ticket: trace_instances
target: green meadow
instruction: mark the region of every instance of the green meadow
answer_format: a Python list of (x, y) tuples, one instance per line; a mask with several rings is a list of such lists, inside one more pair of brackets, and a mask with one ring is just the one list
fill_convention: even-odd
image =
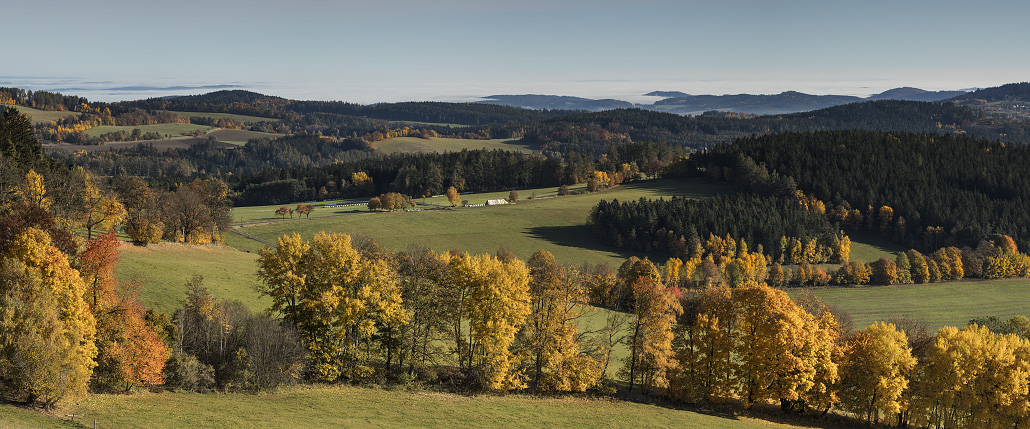
[(384, 153), (430, 153), (459, 152), (465, 149), (469, 150), (486, 149), (492, 150), (497, 149), (527, 153), (532, 153), (537, 149), (534, 145), (524, 144), (518, 140), (504, 139), (479, 140), (473, 139), (443, 138), (432, 138), (426, 139), (414, 137), (399, 137), (391, 139), (373, 143), (373, 147)]
[[(665, 180), (633, 183), (594, 193), (556, 197), (557, 188), (518, 190), (520, 199), (516, 204), (411, 212), (371, 213), (332, 217), (321, 217), (243, 227), (241, 231), (273, 243), (281, 235), (297, 232), (308, 239), (319, 231), (336, 232), (369, 236), (391, 249), (403, 249), (410, 243), (422, 244), (440, 252), (455, 249), (472, 253), (493, 253), (503, 246), (521, 258), (527, 258), (540, 249), (551, 251), (559, 261), (573, 264), (606, 262), (616, 267), (633, 254), (602, 243), (595, 239), (586, 224), (590, 210), (600, 200), (670, 197), (675, 195), (701, 197), (732, 191), (732, 187), (726, 184), (702, 179), (667, 179)], [(471, 204), (485, 203), (489, 199), (502, 199), (508, 197), (508, 191), (491, 193), (462, 195)], [(264, 245), (238, 236), (230, 236), (227, 244), (240, 249), (255, 251)], [(449, 207), (446, 197), (425, 198), (425, 202)], [(267, 206), (261, 210), (264, 217), (274, 213), (274, 206)], [(345, 210), (360, 212), (361, 206)], [(313, 215), (321, 215), (317, 207)]]
[(22, 106), (4, 105), (2, 107), (14, 107), (21, 113), (27, 115), (34, 124), (44, 124), (71, 116), (77, 116), (81, 113), (69, 111), (50, 111), (40, 110)]
[(238, 251), (222, 245), (193, 245), (165, 243), (140, 246), (124, 243), (119, 248), (119, 263), (116, 268), (116, 277), (122, 281), (139, 280), (142, 284), (140, 295), (141, 302), (149, 308), (171, 315), (185, 297), (186, 291), (185, 285), (196, 273), (203, 276), (204, 284), (214, 295), (223, 299), (238, 300), (255, 312), (262, 311), (270, 305), (271, 299), (259, 297), (253, 287), (259, 283), (257, 276), (257, 254)]
[(169, 112), (177, 115), (182, 118), (187, 119), (194, 117), (204, 117), (218, 119), (226, 119), (241, 123), (268, 122), (280, 122), (282, 119), (273, 118), (269, 118), (236, 114), (226, 113), (204, 112), (171, 111)]
[(118, 126), (108, 125), (93, 127), (84, 132), (91, 137), (98, 137), (102, 134), (121, 131), (130, 132), (134, 129), (138, 128), (143, 133), (153, 132), (165, 136), (178, 137), (187, 134), (191, 134), (197, 131), (205, 132), (214, 128), (209, 126), (177, 123), (171, 123), (167, 124), (160, 124), (129, 126)]
[(810, 288), (812, 292), (826, 303), (844, 308), (852, 317), (857, 329), (863, 328), (879, 320), (886, 320), (892, 317), (902, 316), (926, 323), (932, 331), (944, 326), (964, 327), (970, 319), (982, 316), (995, 316), (1004, 319), (1017, 315), (1030, 315), (1030, 279), (1019, 278), (987, 281), (974, 280), (915, 285)]

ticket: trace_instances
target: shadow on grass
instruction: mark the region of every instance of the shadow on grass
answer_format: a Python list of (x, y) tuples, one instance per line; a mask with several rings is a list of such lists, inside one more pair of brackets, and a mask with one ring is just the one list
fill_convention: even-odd
[(627, 183), (620, 186), (625, 190), (636, 190), (664, 195), (672, 195), (699, 198), (738, 193), (737, 189), (730, 183), (706, 178), (668, 178), (666, 179), (656, 179)]
[(672, 410), (691, 412), (725, 419), (738, 421), (742, 418), (755, 419), (770, 423), (774, 423), (806, 428), (867, 428), (872, 427), (863, 422), (830, 412), (826, 415), (812, 414), (783, 413), (779, 405), (771, 404), (754, 404), (745, 410), (737, 400), (728, 400), (716, 403), (700, 404), (694, 404), (635, 393), (628, 393), (621, 390), (614, 398), (619, 400), (660, 407)]
[(627, 259), (634, 256), (642, 259), (646, 257), (657, 263), (663, 262), (670, 256), (659, 252), (649, 253), (630, 251), (606, 244), (595, 238), (589, 227), (585, 225), (572, 225), (568, 226), (541, 226), (529, 228), (526, 235), (536, 239), (542, 240), (557, 246), (582, 249), (605, 254), (623, 259)]

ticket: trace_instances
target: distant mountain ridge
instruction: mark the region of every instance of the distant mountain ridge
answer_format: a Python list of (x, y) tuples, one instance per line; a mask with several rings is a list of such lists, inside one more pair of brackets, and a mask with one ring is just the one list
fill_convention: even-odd
[(652, 109), (683, 114), (697, 114), (707, 111), (716, 110), (767, 115), (772, 114), (781, 114), (822, 109), (844, 104), (865, 101), (861, 97), (833, 95), (814, 95), (806, 94), (795, 91), (787, 91), (782, 93), (773, 95), (760, 95), (744, 94), (715, 96), (717, 95), (700, 95), (665, 99), (655, 102)]
[(892, 89), (867, 97), (868, 100), (883, 100), (924, 101), (930, 102), (939, 101), (963, 95), (967, 91), (928, 91), (917, 88), (909, 87), (902, 87)]
[(969, 102), (975, 100), (982, 100), (986, 102), (1011, 101), (1030, 101), (1030, 82), (1021, 82), (1008, 84), (996, 87), (980, 89), (970, 92), (965, 92), (950, 99), (947, 101), (964, 102)]
[(666, 98), (687, 97), (691, 95), (680, 91), (653, 91), (643, 95), (648, 96), (656, 96)]
[(599, 100), (570, 96), (543, 95), (533, 94), (523, 95), (492, 95), (476, 103), (502, 105), (532, 109), (545, 110), (576, 110), (597, 111), (636, 107), (633, 103), (621, 100), (609, 99), (599, 99)]
[(478, 103), (493, 104), (532, 109), (599, 111), (633, 107), (642, 109), (689, 115), (697, 115), (707, 111), (718, 111), (767, 115), (788, 114), (822, 109), (852, 103), (885, 100), (936, 102), (963, 96), (967, 91), (931, 91), (910, 87), (899, 87), (866, 97), (839, 95), (813, 95), (790, 90), (777, 94), (692, 95), (677, 91), (653, 91), (643, 95), (664, 98), (651, 104), (634, 104), (620, 100), (606, 99), (600, 100), (578, 97), (533, 94), (519, 95), (493, 95)]

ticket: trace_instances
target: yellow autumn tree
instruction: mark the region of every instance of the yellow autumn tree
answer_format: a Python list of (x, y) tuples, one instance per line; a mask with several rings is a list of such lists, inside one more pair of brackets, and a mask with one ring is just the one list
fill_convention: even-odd
[(626, 340), (630, 348), (630, 356), (626, 361), (621, 374), (629, 381), (631, 391), (636, 386), (640, 386), (645, 393), (658, 388), (666, 388), (669, 384), (668, 377), (670, 372), (676, 365), (672, 343), (674, 335), (672, 329), (677, 317), (682, 311), (680, 304), (666, 289), (662, 282), (657, 268), (647, 259), (641, 260), (632, 258), (620, 268), (620, 273), (632, 290), (631, 309), (636, 318), (632, 323)]
[(521, 335), (529, 352), (530, 385), (541, 391), (583, 391), (597, 383), (600, 377), (600, 363), (592, 357), (582, 352), (577, 336), (578, 330), (576, 322), (580, 315), (579, 307), (587, 298), (578, 280), (578, 273), (573, 269), (560, 266), (551, 253), (541, 250), (532, 255), (527, 262), (531, 278), (529, 285), (531, 312)]
[(106, 192), (99, 187), (94, 176), (78, 166), (73, 174), (73, 179), (76, 183), (75, 202), (73, 215), (78, 224), (87, 229), (87, 239), (92, 239), (93, 229), (100, 228), (106, 230), (112, 229), (115, 225), (120, 223), (126, 215), (126, 209), (111, 192)]
[(919, 426), (971, 428), (986, 427), (1016, 427), (1030, 416), (1030, 361), (1027, 354), (1030, 350), (1030, 342), (1015, 335), (995, 334), (984, 327), (973, 324), (961, 330), (954, 327), (941, 328), (927, 351), (925, 361), (919, 367), (912, 395), (910, 422)]
[(44, 184), (43, 177), (31, 169), (26, 175), (23, 183), (15, 191), (17, 197), (24, 203), (38, 206), (46, 210), (49, 210), (51, 203)]
[(525, 387), (524, 375), (517, 368), (517, 359), (511, 349), (516, 334), (524, 324), (531, 311), (529, 292), (529, 271), (525, 263), (515, 258), (503, 261), (489, 255), (472, 256), (464, 253), (450, 259), (453, 281), (459, 288), (467, 291), (467, 297), (462, 300), (462, 314), (466, 315), (469, 329), (467, 356), (470, 368), (477, 370), (483, 376), (483, 385), (489, 389), (516, 389)]
[(66, 255), (54, 247), (48, 233), (34, 228), (28, 228), (14, 240), (9, 249), (0, 250), (0, 392), (12, 399), (50, 407), (63, 398), (84, 394), (93, 370), (97, 353), (95, 342), (96, 331), (95, 320), (83, 298), (86, 288), (78, 272), (70, 266)]
[(896, 414), (905, 408), (906, 399), (902, 396), (908, 386), (910, 375), (917, 361), (912, 355), (905, 333), (897, 329), (893, 324), (878, 322), (848, 338), (845, 346), (846, 354), (845, 363), (842, 368), (841, 407), (862, 417), (868, 422), (878, 422), (880, 418)]
[(732, 396), (733, 376), (737, 363), (733, 358), (733, 338), (731, 334), (733, 324), (733, 311), (730, 288), (725, 285), (716, 285), (695, 293), (692, 297), (683, 301), (683, 312), (676, 325), (673, 346), (678, 365), (670, 379), (670, 388), (674, 395), (691, 402), (711, 401), (715, 398)]
[(460, 201), (460, 196), (457, 189), (453, 185), (447, 189), (446, 194), (448, 201), (453, 205), (451, 206), (456, 206)]
[(668, 260), (663, 267), (663, 276), (665, 284), (671, 286), (679, 286), (681, 283), (681, 270), (684, 264), (681, 259), (674, 257)]
[(401, 293), (396, 272), (383, 261), (364, 258), (352, 247), (350, 235), (320, 232), (307, 244), (294, 235), (281, 238), (280, 243), (285, 248), (262, 252), (259, 262), (259, 275), (266, 283), (267, 287), (259, 290), (273, 297), (273, 310), (292, 314), (298, 330), (308, 347), (313, 375), (319, 380), (332, 381), (342, 376), (349, 379), (362, 379), (373, 375), (369, 348), (362, 346), (373, 339), (377, 330), (403, 325), (409, 319), (401, 303)]
[(832, 383), (834, 368), (819, 368), (833, 365), (827, 360), (832, 352), (832, 344), (826, 344), (828, 326), (820, 326), (812, 315), (803, 310), (790, 299), (784, 291), (771, 288), (764, 284), (747, 284), (735, 289), (732, 296), (734, 318), (734, 354), (739, 362), (735, 374), (738, 395), (746, 406), (758, 402), (779, 400), (784, 409), (795, 409), (816, 383), (817, 374), (822, 370), (827, 383)]
[(307, 276), (306, 267), (307, 263), (304, 259), (311, 254), (311, 245), (304, 241), (298, 233), (279, 237), (276, 248), (267, 247), (259, 251), (258, 268), (258, 276), (264, 283), (256, 286), (256, 291), (273, 299), (271, 310), (282, 314), (284, 318), (292, 323), (297, 324), (300, 316), (298, 302), (301, 298)]

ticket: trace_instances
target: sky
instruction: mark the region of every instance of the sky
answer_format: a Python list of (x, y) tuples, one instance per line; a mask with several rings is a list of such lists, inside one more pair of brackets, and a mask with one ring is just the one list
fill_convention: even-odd
[(992, 86), (1030, 80), (1030, 55), (1026, 55), (1030, 1), (892, 1), (646, 0), (625, 1), (521, 0), (515, 1), (471, 0), (179, 0), (169, 3), (148, 0), (34, 1), (0, 0), (6, 37), (0, 69), (0, 86), (54, 90), (104, 101), (207, 92), (220, 88), (235, 87), (296, 99), (338, 100), (362, 103), (416, 100), (464, 101), (494, 94), (553, 94), (647, 102), (644, 93), (657, 90), (704, 94), (771, 93), (794, 90), (815, 94), (867, 95), (903, 85), (932, 90), (950, 90)]

